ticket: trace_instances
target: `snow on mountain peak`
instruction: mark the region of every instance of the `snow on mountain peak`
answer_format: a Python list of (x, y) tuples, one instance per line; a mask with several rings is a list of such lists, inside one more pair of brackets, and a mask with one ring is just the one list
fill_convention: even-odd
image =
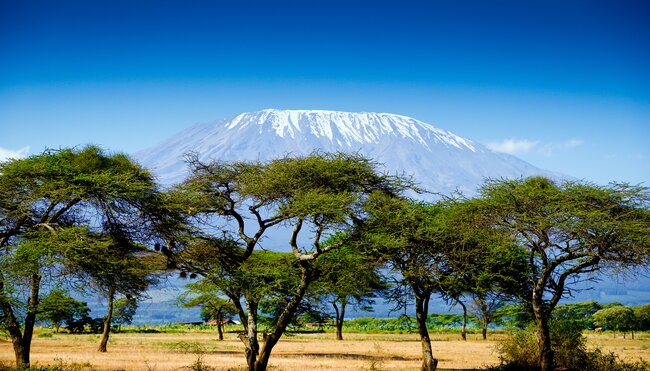
[(189, 173), (183, 158), (189, 152), (198, 153), (202, 160), (231, 160), (266, 161), (288, 155), (305, 155), (317, 150), (327, 152), (345, 151), (359, 153), (383, 165), (383, 169), (389, 172), (410, 175), (424, 187), (433, 192), (446, 193), (458, 190), (473, 195), (486, 178), (514, 178), (535, 175), (554, 176), (554, 174), (537, 168), (513, 156), (495, 152), (480, 144), (410, 117), (386, 113), (346, 112), (319, 110), (288, 110), (266, 109), (261, 111), (241, 113), (232, 119), (209, 124), (197, 124), (179, 133), (158, 145), (142, 151), (134, 155), (142, 164), (152, 169), (165, 184), (180, 182)]
[(462, 149), (468, 149), (474, 152), (475, 148), (472, 142), (445, 130), (433, 127), (418, 120), (405, 116), (387, 113), (347, 112), (320, 110), (288, 110), (266, 109), (261, 111), (241, 113), (226, 125), (226, 130), (238, 130), (258, 126), (259, 133), (271, 132), (282, 138), (289, 137), (293, 139), (302, 135), (309, 135), (319, 138), (326, 138), (331, 142), (343, 146), (352, 147), (357, 144), (371, 143), (378, 144), (384, 136), (394, 136), (415, 141), (430, 150), (429, 142), (432, 141)]

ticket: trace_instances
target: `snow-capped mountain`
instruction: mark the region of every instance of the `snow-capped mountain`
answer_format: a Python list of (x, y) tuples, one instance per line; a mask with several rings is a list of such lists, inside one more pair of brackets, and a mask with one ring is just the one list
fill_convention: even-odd
[(181, 181), (188, 173), (183, 158), (186, 153), (197, 152), (201, 159), (238, 160), (269, 160), (288, 154), (307, 154), (315, 150), (357, 152), (383, 164), (387, 172), (411, 175), (425, 188), (433, 192), (446, 193), (456, 190), (471, 195), (486, 178), (512, 178), (535, 175), (557, 177), (557, 175), (537, 168), (513, 156), (495, 152), (480, 144), (407, 116), (384, 113), (362, 113), (316, 110), (283, 110), (267, 109), (262, 111), (243, 113), (231, 119), (209, 124), (194, 125), (156, 146), (139, 152), (135, 156), (143, 165), (153, 169), (163, 183), (170, 184)]

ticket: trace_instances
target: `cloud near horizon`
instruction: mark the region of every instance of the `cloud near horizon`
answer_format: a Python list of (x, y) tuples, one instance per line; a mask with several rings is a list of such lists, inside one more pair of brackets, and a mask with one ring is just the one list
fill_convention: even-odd
[(538, 149), (539, 153), (545, 156), (551, 156), (555, 151), (559, 150), (563, 150), (575, 148), (579, 146), (585, 142), (579, 139), (570, 139), (565, 141), (557, 143), (553, 143), (547, 144)]
[(0, 147), (0, 161), (5, 161), (11, 159), (17, 159), (26, 157), (29, 153), (30, 147), (26, 146), (24, 147), (16, 150), (8, 149)]
[(551, 156), (558, 150), (565, 150), (575, 148), (583, 144), (584, 140), (573, 138), (565, 141), (542, 144), (538, 141), (515, 138), (511, 138), (496, 142), (487, 142), (486, 145), (489, 149), (499, 152), (507, 153), (513, 155), (525, 154), (533, 151), (544, 156)]
[(517, 154), (522, 154), (530, 152), (540, 142), (523, 139), (512, 138), (506, 139), (499, 142), (489, 142), (485, 145), (490, 149), (498, 152), (502, 152), (514, 155)]

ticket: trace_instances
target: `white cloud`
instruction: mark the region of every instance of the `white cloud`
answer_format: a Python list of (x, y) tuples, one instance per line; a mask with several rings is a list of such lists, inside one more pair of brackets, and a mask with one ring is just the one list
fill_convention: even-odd
[(15, 150), (8, 149), (0, 147), (0, 161), (4, 161), (10, 159), (16, 159), (25, 157), (28, 155), (30, 148), (31, 147), (28, 146)]
[(523, 139), (512, 138), (510, 139), (506, 139), (500, 142), (489, 142), (485, 145), (490, 149), (498, 152), (502, 152), (514, 155), (527, 153), (537, 146), (539, 142)]
[(560, 142), (555, 142), (543, 144), (538, 141), (525, 139), (511, 138), (496, 142), (489, 142), (485, 144), (489, 149), (500, 152), (516, 155), (524, 154), (532, 152), (545, 156), (552, 156), (556, 151), (572, 149), (584, 144), (583, 140), (574, 138)]
[(550, 143), (543, 146), (537, 151), (544, 156), (551, 156), (555, 151), (559, 150), (563, 150), (575, 148), (583, 144), (584, 142), (582, 139), (570, 139), (562, 142), (554, 143)]

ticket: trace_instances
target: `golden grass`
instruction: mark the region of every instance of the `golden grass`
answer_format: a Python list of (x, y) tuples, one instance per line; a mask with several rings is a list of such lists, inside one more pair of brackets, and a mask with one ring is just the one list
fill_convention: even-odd
[[(111, 335), (107, 353), (95, 352), (100, 338), (96, 335), (77, 335), (61, 334), (50, 337), (34, 337), (32, 352), (32, 361), (40, 365), (88, 363), (98, 370), (176, 370), (187, 369), (201, 356), (203, 362), (220, 370), (244, 367), (243, 345), (234, 333), (227, 333), (225, 341), (218, 341), (214, 331), (193, 331), (189, 332), (146, 334), (129, 333)], [(273, 351), (270, 363), (274, 370), (355, 370), (372, 369), (401, 370), (419, 370), (421, 350), (417, 334), (344, 334), (345, 341), (335, 341), (333, 333), (323, 334), (297, 334), (283, 337)], [(439, 359), (439, 367), (445, 369), (474, 369), (498, 363), (498, 358), (494, 351), (495, 339), (503, 335), (496, 335), (489, 341), (480, 340), (478, 335), (470, 335), (468, 341), (462, 342), (459, 335), (452, 334), (434, 335), (432, 337), (435, 356)], [(614, 351), (623, 358), (631, 360), (641, 358), (650, 361), (650, 336), (643, 336), (635, 340), (614, 338), (609, 334), (587, 336), (591, 344), (600, 346), (607, 351)], [(10, 341), (0, 341), (0, 363), (11, 364), (14, 359)]]

